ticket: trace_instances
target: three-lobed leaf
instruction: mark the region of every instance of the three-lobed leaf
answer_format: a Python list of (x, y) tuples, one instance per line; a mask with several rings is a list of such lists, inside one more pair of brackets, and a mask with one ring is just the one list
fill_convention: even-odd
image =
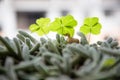
[(45, 34), (48, 34), (49, 33), (49, 29), (50, 19), (48, 18), (41, 18), (36, 20), (36, 24), (34, 24), (30, 25), (29, 30), (30, 28), (31, 32), (35, 32), (39, 35), (41, 36)]
[[(54, 18), (56, 19), (52, 22), (51, 23), (49, 18), (41, 18), (36, 20), (36, 24), (34, 24), (30, 25), (29, 30), (30, 28), (31, 32), (35, 32), (39, 35), (41, 36), (49, 33), (49, 31), (53, 31), (58, 33), (59, 34), (64, 35), (69, 34), (71, 38), (72, 36), (73, 38), (74, 32), (74, 28), (77, 24), (77, 22), (73, 17), (72, 15), (66, 15), (68, 16), (63, 16), (59, 18)], [(99, 19), (97, 17), (94, 17), (90, 18), (85, 18), (84, 23), (80, 28), (80, 32), (84, 33), (85, 34), (91, 33), (94, 34), (99, 34), (101, 29), (102, 28), (100, 22), (99, 24)]]
[(69, 34), (71, 38), (74, 34), (74, 28), (77, 24), (77, 21), (72, 17), (74, 16), (68, 15), (67, 16), (59, 17), (61, 18), (56, 18), (50, 25), (50, 29), (53, 31), (57, 32), (59, 34), (66, 35), (64, 34)]
[(99, 24), (99, 19), (97, 17), (94, 17), (90, 18), (85, 18), (84, 23), (80, 28), (80, 32), (85, 33), (83, 34), (87, 34), (91, 33), (96, 35), (99, 34), (102, 27), (100, 23)]

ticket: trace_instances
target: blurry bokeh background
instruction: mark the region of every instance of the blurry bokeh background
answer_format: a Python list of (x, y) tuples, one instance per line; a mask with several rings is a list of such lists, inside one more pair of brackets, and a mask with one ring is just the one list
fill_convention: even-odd
[[(120, 0), (0, 0), (0, 35), (5, 36), (7, 36), (11, 38), (15, 36), (18, 30), (21, 29), (25, 31), (30, 32), (28, 29), (30, 24), (35, 23), (35, 21), (37, 18), (44, 17), (48, 17), (52, 19), (56, 18), (54, 17), (59, 17), (64, 15), (69, 14), (73, 15), (78, 22), (78, 26), (76, 28), (76, 32), (79, 31), (79, 28), (83, 22), (83, 19), (86, 17), (92, 17), (94, 16), (99, 17), (101, 23), (103, 27), (100, 35), (98, 36), (93, 35), (91, 41), (96, 41), (102, 39), (102, 40), (110, 36), (115, 38), (115, 39), (120, 41)], [(48, 37), (52, 37), (52, 35), (51, 35)]]

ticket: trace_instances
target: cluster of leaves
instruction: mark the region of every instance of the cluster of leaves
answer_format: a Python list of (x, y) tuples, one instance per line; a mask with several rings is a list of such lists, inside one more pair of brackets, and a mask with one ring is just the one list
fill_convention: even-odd
[[(54, 18), (56, 19), (52, 22), (51, 23), (49, 18), (41, 18), (36, 20), (36, 24), (32, 24), (30, 27), (30, 30), (33, 32), (37, 32), (37, 34), (42, 36), (42, 35), (50, 33), (48, 32), (51, 31), (59, 33), (57, 34), (66, 35), (70, 35), (68, 36), (73, 37), (75, 29), (74, 31), (74, 28), (77, 24), (77, 22), (73, 17), (72, 15), (66, 15), (68, 16), (63, 16), (59, 18)], [(90, 18), (85, 18), (83, 25), (80, 27), (80, 32), (81, 32), (86, 35), (87, 34), (89, 33), (92, 34), (90, 33), (95, 34), (99, 34), (101, 29), (101, 23), (100, 25), (99, 20), (97, 17), (94, 17)]]
[(41, 18), (36, 20), (36, 24), (32, 24), (29, 29), (33, 32), (35, 32), (39, 35), (49, 34), (49, 31), (53, 31), (58, 33), (56, 36), (56, 40), (55, 40), (40, 38), (40, 42), (27, 33), (22, 31), (19, 31), (19, 35), (18, 33), (16, 38), (10, 39), (8, 37), (2, 38), (4, 37), (0, 37), (0, 80), (116, 80), (120, 79), (120, 74), (118, 74), (120, 71), (120, 46), (118, 46), (118, 42), (112, 38), (108, 38), (108, 39), (102, 42), (103, 41), (98, 41), (97, 43), (91, 44), (87, 44), (89, 43), (85, 36), (86, 34), (90, 33), (94, 34), (98, 34), (100, 33), (101, 25), (99, 22), (97, 17), (90, 18), (86, 18), (83, 25), (81, 26), (80, 30), (82, 33), (79, 32), (78, 34), (80, 37), (80, 42), (68, 44), (65, 39), (62, 35), (69, 35), (70, 39), (74, 34), (74, 28), (77, 24), (76, 20), (70, 15), (69, 15), (58, 18), (56, 18), (52, 23), (49, 18)]
[(50, 30), (51, 31), (56, 32), (59, 34), (63, 35), (68, 34), (72, 37), (74, 34), (74, 28), (77, 24), (76, 20), (72, 17), (74, 16), (68, 15), (66, 16), (65, 16), (58, 18), (54, 18), (56, 19), (52, 22), (51, 23), (49, 18), (41, 18), (36, 20), (36, 24), (32, 24), (30, 27), (30, 29), (32, 32), (36, 32), (37, 34), (41, 36), (45, 34), (48, 34)]
[(1, 43), (0, 46), (0, 80), (119, 80), (120, 78), (120, 74), (118, 74), (120, 71), (120, 46), (118, 46), (118, 42), (111, 38), (109, 38), (103, 42), (99, 41), (97, 43), (89, 45), (87, 40), (84, 34), (80, 33), (77, 34), (81, 37), (80, 43), (76, 43), (66, 44), (64, 37), (57, 34), (56, 36), (56, 40), (47, 40), (43, 38), (40, 38), (40, 41), (39, 41), (35, 39), (27, 33), (20, 30), (18, 35), (14, 39), (10, 39), (6, 37), (5, 38), (1, 37), (0, 38)]
[(99, 34), (101, 29), (102, 28), (100, 22), (99, 24), (99, 19), (96, 17), (92, 17), (94, 18), (85, 18), (84, 23), (81, 27), (80, 30), (82, 33), (87, 34), (89, 33), (94, 34)]

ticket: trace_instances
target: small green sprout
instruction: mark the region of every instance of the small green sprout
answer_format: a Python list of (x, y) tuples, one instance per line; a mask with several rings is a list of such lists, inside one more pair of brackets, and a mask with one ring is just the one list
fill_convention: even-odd
[(73, 38), (74, 32), (74, 28), (77, 24), (77, 22), (73, 17), (72, 15), (66, 15), (68, 16), (63, 16), (59, 18), (56, 18), (50, 25), (51, 32), (52, 31), (57, 32), (59, 34), (64, 35), (69, 34), (71, 38), (72, 36)]
[(86, 35), (90, 33), (89, 37), (88, 41), (89, 39), (89, 43), (90, 41), (91, 34), (97, 35), (98, 33), (99, 35), (102, 27), (100, 23), (99, 24), (99, 19), (97, 17), (93, 17), (91, 18), (85, 18), (84, 21), (83, 25), (80, 27), (80, 32), (81, 32)]
[(59, 18), (54, 18), (56, 19), (52, 22), (51, 23), (49, 18), (41, 18), (36, 20), (36, 24), (34, 24), (30, 25), (29, 30), (30, 28), (31, 32), (35, 32), (39, 35), (41, 36), (49, 33), (49, 31), (57, 32), (58, 34), (65, 35), (67, 34), (71, 36), (69, 37), (73, 37), (74, 33), (74, 28), (77, 24), (77, 22), (73, 17), (72, 15), (66, 15), (68, 16), (63, 16)]
[(49, 33), (49, 29), (50, 19), (48, 18), (41, 18), (36, 20), (36, 24), (34, 24), (30, 25), (29, 30), (30, 28), (31, 32), (35, 32), (39, 35), (41, 36)]
[[(75, 31), (74, 28), (77, 24), (77, 22), (72, 15), (68, 15), (64, 16), (58, 18), (54, 18), (56, 19), (52, 22), (51, 23), (49, 18), (41, 18), (36, 20), (36, 24), (34, 24), (30, 25), (29, 30), (30, 28), (31, 32), (35, 32), (39, 35), (42, 36), (48, 34), (50, 31), (57, 32), (57, 34), (63, 35), (68, 37), (68, 42), (74, 42), (73, 39), (74, 39), (73, 36)], [(85, 18), (84, 23), (80, 28), (80, 32), (81, 32), (86, 35), (90, 33), (91, 34), (89, 35), (94, 34), (96, 35), (100, 33), (101, 27), (102, 29), (100, 22), (99, 24), (99, 19), (97, 17), (93, 17), (91, 18)], [(90, 41), (90, 35), (89, 37), (89, 43)], [(79, 42), (78, 39), (77, 42)]]
[(89, 33), (97, 35), (98, 34), (99, 34), (102, 27), (100, 23), (99, 24), (99, 19), (97, 17), (93, 17), (91, 18), (85, 18), (84, 23), (80, 28), (80, 31), (86, 35)]

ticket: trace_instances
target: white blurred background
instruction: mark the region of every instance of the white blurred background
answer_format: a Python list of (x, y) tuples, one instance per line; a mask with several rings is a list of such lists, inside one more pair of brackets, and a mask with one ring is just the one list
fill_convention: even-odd
[[(59, 17), (64, 15), (69, 14), (73, 15), (78, 22), (78, 26), (76, 28), (76, 32), (79, 31), (79, 28), (83, 22), (84, 18), (87, 17), (92, 17), (94, 16), (99, 17), (101, 23), (103, 28), (102, 29), (101, 34), (96, 36), (97, 35), (92, 35), (92, 40), (90, 41), (94, 42), (98, 40), (100, 40), (110, 36), (115, 38), (115, 39), (120, 41), (120, 0), (0, 0), (0, 35), (5, 36), (7, 36), (11, 38), (15, 36), (18, 30), (21, 29), (25, 31), (30, 32), (28, 29), (30, 24), (35, 23), (35, 21), (37, 18), (44, 17), (48, 17), (52, 19), (52, 21), (55, 17)], [(52, 35), (51, 34), (48, 36), (52, 38)], [(34, 36), (36, 36), (35, 34)], [(76, 38), (76, 35), (75, 36)]]

